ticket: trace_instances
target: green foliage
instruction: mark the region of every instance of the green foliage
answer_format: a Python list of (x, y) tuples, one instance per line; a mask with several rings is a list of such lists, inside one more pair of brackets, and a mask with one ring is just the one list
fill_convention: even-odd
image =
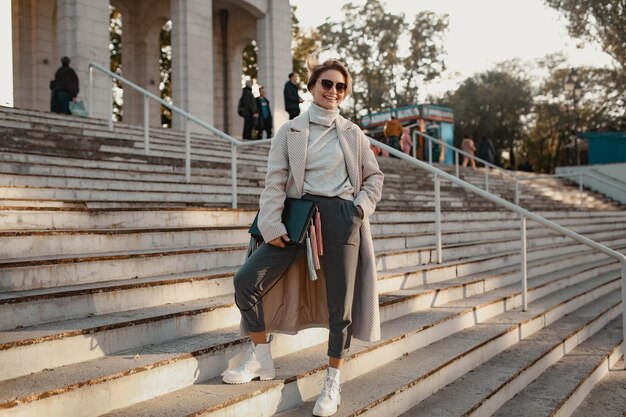
[(583, 95), (577, 101), (574, 109), (574, 97), (564, 89), (564, 82), (570, 69), (564, 66), (564, 59), (549, 57), (540, 64), (549, 70), (549, 75), (544, 79), (539, 87), (534, 100), (534, 108), (527, 125), (527, 138), (523, 151), (527, 156), (528, 160), (538, 171), (551, 173), (557, 165), (575, 164), (575, 157), (572, 146), (576, 131), (617, 131), (626, 130), (626, 84), (621, 70), (601, 68), (578, 68)]
[[(169, 103), (172, 103), (172, 86), (171, 79), (172, 75), (171, 68), (172, 53), (171, 46), (171, 37), (172, 21), (170, 20), (164, 24), (160, 33), (160, 45), (159, 64), (161, 80), (159, 85), (160, 97)], [(172, 127), (172, 115), (170, 110), (163, 106), (161, 106), (161, 125), (164, 127)]]
[[(389, 13), (380, 0), (367, 0), (363, 5), (346, 4), (342, 9), (344, 15), (338, 22), (328, 21), (318, 27), (323, 47), (337, 51), (350, 69), (354, 80), (352, 99), (354, 116), (406, 104), (414, 104), (417, 93), (417, 84), (427, 79), (432, 80), (444, 69), (441, 36), (447, 28), (447, 17), (441, 17), (429, 12), (419, 13), (411, 27), (405, 21), (404, 15)], [(409, 55), (401, 56), (399, 52), (399, 46), (402, 40), (409, 38)]]
[(546, 4), (562, 13), (568, 19), (568, 32), (573, 36), (583, 40), (599, 42), (604, 51), (614, 58), (622, 70), (626, 70), (626, 2), (622, 0), (546, 0)]
[[(298, 74), (301, 88), (305, 88), (305, 82), (308, 78), (306, 63), (307, 56), (321, 47), (321, 35), (315, 30), (302, 31), (299, 26), (299, 21), (295, 14), (297, 8), (292, 6), (291, 22), (292, 40), (292, 71)], [(285, 74), (285, 82), (287, 79), (287, 74)]]
[(243, 53), (243, 76), (250, 79), (254, 80), (258, 79), (258, 47), (256, 41), (253, 41), (244, 48)]
[(453, 93), (448, 96), (449, 105), (454, 109), (456, 127), (455, 132), (455, 143), (459, 146), (463, 135), (468, 134), (478, 143), (482, 137), (492, 138), (498, 159), (502, 151), (506, 150), (511, 154), (510, 166), (516, 166), (515, 151), (525, 136), (524, 125), (525, 117), (530, 111), (532, 103), (532, 94), (529, 80), (518, 75), (524, 72), (512, 69), (516, 67), (512, 62), (507, 65), (481, 73), (469, 78)]
[[(122, 74), (122, 56), (121, 52), (122, 46), (122, 22), (121, 13), (112, 6), (109, 6), (110, 19), (109, 28), (109, 34), (110, 66), (110, 71), (121, 76)], [(114, 78), (113, 83), (113, 119), (116, 121), (122, 121), (123, 117), (123, 111), (122, 107), (123, 101), (123, 94), (122, 85), (120, 81)]]

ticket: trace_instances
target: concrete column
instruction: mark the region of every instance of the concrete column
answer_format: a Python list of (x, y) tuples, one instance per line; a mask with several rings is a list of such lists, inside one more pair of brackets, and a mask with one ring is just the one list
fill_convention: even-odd
[[(214, 88), (212, 75), (214, 70), (213, 57), (213, 35), (212, 0), (171, 0), (172, 32), (172, 84), (174, 104), (209, 124), (214, 124), (212, 94)], [(173, 127), (177, 129), (182, 128), (182, 120), (174, 116)], [(192, 125), (194, 130), (201, 131)]]
[(258, 71), (259, 83), (265, 86), (266, 93), (271, 103), (275, 130), (288, 120), (288, 115), (284, 108), (283, 88), (285, 83), (288, 79), (288, 75), (292, 70), (291, 41), (291, 8), (288, 0), (268, 0), (267, 13), (258, 20), (257, 28), (258, 60)]
[[(163, 19), (151, 20), (151, 27), (147, 26), (139, 13), (133, 9), (128, 11), (123, 17), (124, 32), (123, 37), (122, 55), (124, 71), (124, 77), (159, 97), (160, 74), (159, 69), (159, 37), (161, 29), (164, 23)], [(144, 121), (144, 106), (143, 95), (130, 88), (124, 88), (124, 122), (135, 125), (142, 125)], [(153, 100), (149, 100), (150, 126), (160, 126), (160, 104)]]
[[(58, 56), (68, 56), (71, 60), (71, 65), (79, 76), (80, 90), (79, 97), (86, 102), (89, 86), (88, 63), (93, 62), (97, 63), (105, 68), (109, 68), (110, 63), (109, 42), (109, 0), (57, 0), (57, 26)], [(108, 119), (112, 113), (109, 102), (110, 80), (100, 73), (94, 72), (94, 83), (92, 91), (93, 96), (91, 113), (92, 117)]]
[(54, 78), (54, 74), (60, 63), (55, 50), (56, 35), (54, 9), (54, 3), (38, 0), (12, 0), (13, 61), (13, 73), (14, 103), (16, 107), (48, 111), (50, 107), (50, 98), (49, 81)]

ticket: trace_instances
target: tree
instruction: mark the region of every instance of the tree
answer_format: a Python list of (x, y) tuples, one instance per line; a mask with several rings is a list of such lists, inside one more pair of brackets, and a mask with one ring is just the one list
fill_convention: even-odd
[(404, 93), (401, 100), (399, 100), (399, 105), (405, 105), (417, 103), (418, 91), (420, 82), (428, 82), (436, 78), (446, 69), (443, 57), (444, 53), (443, 42), (443, 36), (448, 27), (448, 15), (439, 16), (429, 11), (423, 11), (416, 16), (410, 34), (410, 41), (409, 54), (404, 60), (404, 72), (405, 84)]
[[(161, 80), (159, 84), (160, 97), (168, 103), (172, 103), (172, 85), (171, 80), (172, 76), (171, 65), (172, 58), (171, 41), (171, 37), (172, 21), (170, 20), (164, 24), (160, 33), (160, 45), (159, 64)], [(172, 112), (167, 108), (161, 105), (161, 125), (164, 127), (172, 127)]]
[(626, 88), (620, 82), (620, 71), (603, 68), (578, 68), (583, 93), (574, 109), (571, 93), (565, 91), (564, 82), (570, 70), (563, 57), (549, 56), (539, 63), (550, 72), (541, 83), (535, 95), (533, 110), (527, 128), (528, 138), (525, 149), (529, 161), (538, 171), (552, 173), (557, 165), (575, 163), (575, 156), (571, 152), (564, 152), (565, 149), (571, 149), (575, 131), (605, 131), (626, 129), (626, 108), (625, 104)]
[[(291, 20), (292, 24), (292, 66), (293, 72), (298, 74), (302, 88), (305, 86), (304, 82), (308, 79), (308, 75), (306, 65), (306, 57), (321, 47), (321, 36), (316, 30), (310, 29), (306, 31), (302, 31), (299, 26), (299, 21), (295, 14), (297, 8), (292, 6), (292, 16)], [(287, 74), (285, 74), (285, 79), (286, 81)]]
[(571, 36), (585, 40), (599, 43), (605, 52), (615, 59), (622, 70), (626, 70), (626, 2), (622, 0), (546, 0), (546, 4), (562, 13), (568, 21), (568, 30)]
[[(122, 17), (120, 12), (112, 6), (109, 6), (110, 19), (109, 24), (109, 36), (110, 40), (109, 44), (110, 56), (110, 71), (121, 76), (122, 74)], [(112, 110), (113, 114), (113, 119), (116, 121), (122, 121), (123, 117), (123, 112), (122, 108), (123, 100), (123, 90), (122, 84), (118, 79), (113, 79), (113, 106)]]
[(245, 78), (249, 78), (253, 80), (258, 80), (258, 47), (256, 41), (252, 41), (244, 48), (243, 53), (243, 75)]
[[(355, 116), (405, 104), (415, 97), (416, 82), (419, 76), (436, 77), (439, 73), (438, 68), (443, 68), (440, 34), (447, 28), (447, 19), (430, 13), (422, 13), (417, 16), (410, 32), (403, 14), (388, 13), (381, 0), (367, 0), (363, 5), (346, 4), (342, 9), (344, 15), (339, 22), (328, 21), (318, 27), (323, 47), (339, 51), (351, 71), (354, 81), (352, 110)], [(410, 46), (407, 54), (400, 54), (399, 45), (404, 38), (408, 38)]]
[[(494, 69), (476, 75), (465, 80), (459, 88), (448, 97), (449, 104), (454, 109), (455, 119), (460, 129), (455, 129), (455, 140), (458, 145), (463, 135), (468, 134), (477, 140), (483, 137), (492, 138), (496, 152), (496, 162), (501, 163), (498, 159), (503, 150), (508, 150), (510, 157), (510, 166), (516, 167), (515, 153), (525, 136), (525, 118), (530, 111), (532, 102), (532, 94), (529, 80), (518, 75), (524, 72), (520, 70), (510, 72), (499, 69)], [(515, 64), (509, 63), (509, 67), (514, 68)]]

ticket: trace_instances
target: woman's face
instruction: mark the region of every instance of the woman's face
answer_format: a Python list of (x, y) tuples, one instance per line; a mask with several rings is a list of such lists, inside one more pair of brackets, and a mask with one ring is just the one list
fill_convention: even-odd
[[(330, 69), (321, 73), (315, 84), (312, 87), (310, 91), (313, 96), (313, 102), (319, 106), (331, 110), (337, 109), (346, 96), (346, 80), (342, 73), (336, 70)], [(337, 87), (337, 83), (339, 83), (339, 88)]]

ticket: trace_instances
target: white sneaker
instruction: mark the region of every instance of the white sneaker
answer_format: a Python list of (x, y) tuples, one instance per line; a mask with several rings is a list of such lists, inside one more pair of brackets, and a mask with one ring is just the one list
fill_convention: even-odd
[(335, 414), (339, 405), (340, 405), (341, 401), (339, 381), (340, 371), (333, 368), (328, 368), (326, 377), (319, 383), (323, 385), (320, 395), (317, 400), (313, 410), (313, 416), (324, 417), (331, 416)]
[(222, 374), (224, 384), (241, 384), (249, 382), (258, 377), (262, 381), (275, 379), (275, 369), (273, 360), (271, 353), (270, 343), (261, 344), (255, 345), (252, 343), (242, 363), (237, 369), (227, 370)]

